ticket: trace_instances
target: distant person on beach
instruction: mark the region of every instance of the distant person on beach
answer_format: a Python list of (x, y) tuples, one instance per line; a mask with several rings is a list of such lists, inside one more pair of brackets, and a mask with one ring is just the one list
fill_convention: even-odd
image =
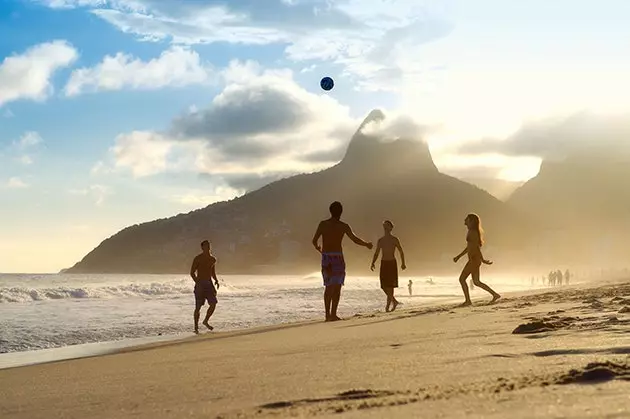
[(548, 275), (548, 285), (550, 286), (554, 286), (555, 284), (555, 273), (554, 271), (550, 271)]
[(398, 287), (398, 274), (397, 261), (395, 257), (395, 252), (397, 248), (401, 257), (401, 269), (404, 270), (406, 269), (404, 252), (398, 238), (391, 234), (394, 227), (392, 221), (387, 220), (383, 222), (384, 236), (378, 240), (375, 252), (372, 259), (371, 270), (374, 271), (376, 262), (381, 251), (382, 253), (380, 268), (380, 282), (381, 288), (387, 296), (386, 307), (385, 311), (389, 313), (391, 304), (391, 311), (395, 310), (399, 303), (394, 296), (394, 289)]
[(564, 276), (565, 285), (569, 285), (570, 275), (570, 273), (568, 269), (566, 269)]
[(466, 282), (469, 275), (472, 276), (473, 283), (478, 287), (490, 293), (493, 297), (491, 302), (497, 301), (501, 296), (484, 283), (480, 281), (480, 267), (482, 263), (490, 265), (493, 263), (483, 257), (481, 249), (483, 245), (483, 232), (479, 216), (471, 213), (466, 216), (464, 223), (468, 227), (468, 232), (466, 237), (467, 245), (465, 249), (453, 259), (456, 264), (463, 255), (468, 255), (468, 261), (461, 272), (459, 280), (465, 297), (465, 302), (460, 306), (469, 306), (473, 304), (470, 299), (469, 290)]
[[(326, 321), (334, 321), (341, 320), (337, 315), (337, 310), (340, 299), (341, 289), (345, 281), (345, 263), (342, 248), (342, 239), (347, 235), (355, 244), (372, 249), (373, 243), (365, 241), (356, 236), (349, 225), (340, 220), (343, 210), (342, 203), (335, 201), (329, 207), (331, 217), (320, 222), (314, 235), (312, 242), (317, 251), (321, 253), (321, 265), (324, 287), (325, 285), (324, 299), (326, 315)], [(320, 236), (322, 239), (322, 245), (320, 248), (319, 241)]]
[(561, 271), (561, 270), (558, 269), (556, 272), (556, 276), (557, 284), (558, 286), (562, 286), (563, 280), (563, 275)]
[(412, 290), (413, 284), (412, 280), (409, 280), (408, 285), (409, 296), (412, 296)]
[[(213, 330), (213, 327), (209, 324), (209, 320), (215, 310), (217, 302), (217, 290), (220, 286), (216, 274), (215, 268), (217, 260), (211, 253), (210, 244), (208, 240), (204, 240), (201, 244), (202, 253), (195, 257), (192, 264), (190, 274), (195, 283), (194, 292), (195, 297), (194, 324), (194, 333), (199, 334), (198, 325), (200, 315), (200, 311), (207, 300), (208, 308), (205, 318), (202, 323), (208, 330)], [(212, 281), (213, 279), (216, 285), (216, 290)]]

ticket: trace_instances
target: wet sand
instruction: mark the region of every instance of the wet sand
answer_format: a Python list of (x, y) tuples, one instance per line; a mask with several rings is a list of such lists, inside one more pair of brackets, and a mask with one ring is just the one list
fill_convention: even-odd
[(150, 345), (103, 356), (0, 370), (0, 418), (179, 418), (210, 417), (233, 418), (266, 417), (412, 417), (435, 418), (630, 417), (630, 283), (607, 285), (546, 291), (505, 297), (494, 305), (487, 305), (488, 298), (465, 308), (446, 305), (359, 316), (336, 323), (312, 322), (228, 333), (208, 333), (182, 341)]

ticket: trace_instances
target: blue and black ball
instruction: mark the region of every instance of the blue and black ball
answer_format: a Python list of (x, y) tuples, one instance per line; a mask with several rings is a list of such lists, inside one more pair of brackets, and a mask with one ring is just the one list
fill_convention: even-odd
[(321, 88), (326, 91), (330, 91), (334, 86), (334, 82), (332, 78), (330, 77), (325, 77), (321, 79), (320, 84)]

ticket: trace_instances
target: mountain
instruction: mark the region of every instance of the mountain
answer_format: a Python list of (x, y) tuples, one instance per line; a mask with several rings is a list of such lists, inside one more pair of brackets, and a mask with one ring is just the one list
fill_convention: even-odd
[(630, 155), (622, 149), (603, 147), (571, 152), (563, 158), (543, 161), (539, 173), (514, 192), (507, 201), (512, 206), (535, 218), (541, 231), (540, 242), (544, 243), (558, 259), (579, 263), (617, 264), (613, 259), (626, 260), (627, 248), (630, 244), (630, 189), (627, 184), (630, 177)]
[[(464, 247), (465, 228), (462, 223), (468, 211), (479, 213), (484, 223), (490, 250), (516, 251), (526, 243), (528, 228), (522, 217), (508, 206), (481, 189), (439, 172), (434, 163), (427, 144), (417, 139), (400, 138), (394, 141), (384, 141), (374, 136), (364, 134), (362, 127), (371, 122), (378, 123), (386, 117), (377, 109), (370, 113), (351, 139), (344, 157), (337, 165), (316, 173), (298, 175), (277, 181), (233, 200), (217, 203), (193, 212), (129, 227), (106, 240), (68, 271), (74, 273), (156, 273), (187, 272), (192, 257), (198, 252), (200, 240), (211, 239), (223, 273), (298, 272), (318, 271), (318, 256), (310, 244), (317, 223), (328, 216), (328, 205), (337, 199), (344, 204), (344, 218), (361, 238), (374, 241), (382, 234), (381, 222), (390, 218), (396, 226), (395, 232), (402, 240), (411, 268), (431, 270), (446, 263)], [(352, 270), (362, 270), (368, 267), (371, 253), (346, 241), (346, 253)]]
[(524, 182), (518, 181), (512, 181), (493, 178), (463, 178), (464, 181), (480, 188), (481, 189), (486, 191), (500, 200), (505, 201), (509, 198), (514, 191), (524, 184)]

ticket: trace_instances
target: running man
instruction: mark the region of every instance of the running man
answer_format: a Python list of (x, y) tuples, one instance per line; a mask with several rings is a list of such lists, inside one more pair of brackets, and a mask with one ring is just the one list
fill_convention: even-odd
[[(365, 241), (356, 236), (349, 225), (340, 220), (343, 210), (342, 203), (335, 201), (329, 207), (331, 217), (320, 222), (314, 235), (312, 243), (316, 250), (322, 254), (321, 265), (324, 287), (325, 285), (324, 299), (326, 315), (326, 321), (336, 321), (341, 320), (337, 315), (337, 310), (340, 299), (341, 289), (345, 281), (345, 264), (342, 247), (342, 239), (347, 235), (355, 244), (372, 249), (373, 243)], [(320, 236), (322, 239), (322, 246), (320, 247), (319, 242)]]
[(217, 302), (217, 291), (211, 282), (214, 280), (217, 290), (219, 287), (219, 282), (217, 278), (215, 268), (217, 260), (211, 253), (210, 244), (208, 240), (204, 240), (201, 244), (202, 252), (194, 258), (191, 268), (190, 275), (195, 282), (194, 293), (195, 297), (194, 324), (194, 333), (199, 334), (198, 325), (200, 314), (200, 310), (207, 300), (209, 306), (204, 321), (201, 323), (208, 329), (212, 331), (213, 327), (208, 322), (215, 310)]
[(398, 249), (401, 257), (401, 269), (406, 270), (404, 252), (400, 243), (399, 239), (391, 234), (394, 226), (391, 221), (387, 220), (383, 222), (384, 236), (378, 240), (376, 249), (372, 260), (371, 269), (373, 272), (380, 252), (382, 251), (382, 255), (380, 269), (380, 280), (381, 288), (387, 296), (386, 308), (385, 311), (389, 312), (390, 304), (392, 308), (391, 311), (395, 310), (399, 303), (395, 298), (394, 293), (394, 289), (398, 287), (398, 278), (397, 261), (395, 257), (395, 250)]

